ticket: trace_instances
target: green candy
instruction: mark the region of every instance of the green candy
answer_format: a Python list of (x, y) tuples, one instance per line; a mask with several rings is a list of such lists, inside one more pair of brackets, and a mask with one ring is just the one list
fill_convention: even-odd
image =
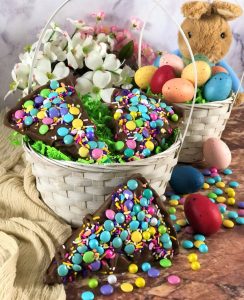
[(176, 213), (176, 209), (174, 207), (170, 207), (168, 210), (168, 213), (171, 214), (175, 214)]
[(93, 262), (95, 258), (94, 255), (95, 254), (91, 251), (86, 251), (88, 252), (85, 252), (83, 257), (83, 261), (88, 264)]
[(141, 119), (137, 119), (135, 122), (137, 127), (142, 127), (144, 124), (143, 120)]
[(47, 98), (48, 97), (50, 93), (50, 89), (43, 89), (42, 91), (41, 89), (40, 95), (45, 98)]
[(217, 195), (215, 193), (211, 192), (212, 193), (208, 193), (207, 197), (208, 195), (208, 198), (216, 199), (217, 197)]
[(161, 267), (166, 268), (171, 267), (172, 263), (171, 260), (170, 260), (166, 258), (162, 259), (161, 258), (160, 262), (159, 262)]
[(160, 225), (158, 228), (158, 230), (161, 235), (167, 232), (167, 229), (164, 225)]
[(41, 125), (39, 129), (39, 133), (42, 135), (44, 135), (48, 132), (49, 128), (48, 125), (43, 125), (45, 124)]
[(173, 114), (171, 117), (171, 119), (173, 122), (177, 122), (179, 118), (177, 114)]
[(121, 151), (124, 147), (124, 142), (122, 141), (117, 141), (115, 144), (115, 148), (117, 151)]
[(88, 282), (88, 286), (93, 289), (97, 287), (98, 285), (98, 280), (94, 278), (90, 279)]
[(23, 107), (26, 108), (30, 106), (33, 106), (34, 104), (35, 103), (31, 100), (28, 100), (24, 102)]

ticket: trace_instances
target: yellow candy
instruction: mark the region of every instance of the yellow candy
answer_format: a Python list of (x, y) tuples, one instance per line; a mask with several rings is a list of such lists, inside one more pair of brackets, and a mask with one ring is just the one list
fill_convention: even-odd
[(149, 240), (151, 236), (150, 233), (151, 232), (146, 231), (145, 230), (142, 234), (144, 240)]
[(151, 141), (147, 141), (145, 144), (146, 148), (147, 148), (151, 151), (155, 150), (154, 149), (154, 145)]
[(138, 266), (135, 264), (130, 264), (128, 268), (129, 273), (130, 273), (134, 274), (138, 272)]
[(37, 118), (42, 120), (43, 119), (44, 119), (46, 115), (44, 111), (39, 111), (37, 114)]
[(199, 262), (197, 261), (195, 261), (191, 263), (191, 269), (195, 271), (200, 269), (200, 267), (201, 267)]
[(226, 198), (222, 196), (220, 196), (216, 198), (216, 201), (219, 203), (225, 203), (226, 202)]
[(56, 91), (58, 94), (61, 93), (65, 92), (67, 90), (63, 87), (60, 87), (56, 89)]
[(155, 235), (156, 231), (157, 230), (153, 227), (149, 227), (148, 231), (151, 235), (151, 236)]
[(210, 187), (208, 183), (204, 183), (203, 185), (203, 189), (209, 189)]
[(120, 286), (121, 290), (124, 292), (132, 292), (133, 290), (133, 285), (129, 283), (122, 283)]
[(136, 126), (135, 122), (133, 121), (128, 121), (126, 124), (126, 128), (131, 131), (135, 130)]
[(142, 238), (142, 236), (140, 232), (136, 231), (134, 231), (131, 235), (131, 240), (136, 243), (137, 243), (141, 242)]
[(235, 193), (234, 189), (230, 188), (226, 188), (225, 190), (225, 194), (226, 192), (230, 198), (235, 197)]
[(233, 228), (234, 226), (234, 222), (230, 220), (227, 220), (227, 219), (223, 221), (223, 226), (227, 228)]
[(80, 119), (74, 119), (72, 123), (72, 126), (76, 129), (81, 129), (83, 126), (83, 121)]
[(82, 158), (86, 158), (88, 155), (89, 154), (89, 150), (87, 148), (83, 147), (82, 146), (79, 150), (79, 154)]
[(29, 105), (26, 109), (26, 113), (29, 113), (34, 107), (31, 105)]
[(79, 115), (80, 114), (80, 110), (76, 107), (71, 107), (69, 110), (69, 112), (73, 115)]
[(192, 253), (187, 256), (188, 260), (190, 263), (195, 262), (199, 259), (198, 258), (197, 254), (193, 253)]
[(130, 111), (130, 115), (133, 116), (131, 117), (135, 119), (137, 116), (137, 112), (133, 111), (131, 113)]
[(135, 285), (139, 288), (143, 288), (144, 287), (146, 283), (144, 279), (145, 278), (139, 277), (135, 280)]
[(179, 201), (177, 200), (169, 200), (169, 204), (172, 206), (177, 206), (179, 203)]
[(228, 198), (227, 200), (227, 204), (230, 205), (234, 205), (236, 201), (235, 202), (235, 198)]
[(216, 187), (220, 188), (224, 188), (225, 187), (225, 183), (223, 182), (218, 182), (214, 185), (216, 185)]
[(199, 245), (206, 244), (202, 241), (198, 240), (194, 242), (194, 246), (197, 248), (198, 248), (201, 246)]
[(117, 112), (115, 112), (114, 117), (115, 120), (117, 120), (121, 117), (121, 113)]
[(187, 221), (184, 219), (179, 219), (176, 221), (176, 225), (177, 224), (183, 227), (187, 225)]

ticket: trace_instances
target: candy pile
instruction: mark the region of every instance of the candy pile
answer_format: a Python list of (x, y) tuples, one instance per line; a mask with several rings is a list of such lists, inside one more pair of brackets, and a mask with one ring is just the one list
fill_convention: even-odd
[(98, 140), (95, 134), (95, 129), (94, 124), (90, 121), (79, 100), (74, 89), (67, 80), (60, 83), (54, 80), (50, 82), (50, 86), (46, 86), (42, 87), (38, 90), (20, 101), (15, 108), (8, 113), (6, 119), (6, 124), (23, 134), (25, 134), (32, 139), (41, 141), (60, 150), (64, 153), (73, 157), (96, 161), (105, 160), (108, 153), (108, 149), (105, 143)]
[(133, 89), (132, 91), (128, 90), (124, 90), (116, 91), (114, 95), (113, 111), (113, 115), (115, 126), (115, 138), (116, 142), (115, 147), (116, 151), (122, 153), (125, 160), (129, 161), (147, 157), (153, 154), (156, 154), (163, 151), (168, 138), (173, 135), (174, 131), (170, 124), (170, 120), (177, 122), (178, 120), (178, 115), (174, 112), (173, 108), (165, 103), (146, 96), (137, 89)]
[(178, 252), (178, 244), (174, 230), (169, 217), (159, 197), (149, 186), (144, 178), (133, 178), (128, 181), (126, 185), (119, 187), (104, 204), (93, 216), (89, 215), (84, 219), (84, 224), (71, 237), (56, 255), (57, 265), (52, 263), (47, 273), (47, 283), (62, 282), (72, 281), (80, 275), (86, 278), (87, 274), (99, 271), (106, 274), (110, 274), (116, 272), (120, 273), (129, 270), (130, 274), (138, 272), (138, 266), (142, 264), (142, 269), (147, 272), (149, 277), (156, 277), (160, 274), (157, 269), (151, 268), (150, 263), (159, 259), (162, 267), (167, 267), (171, 265), (169, 258)]

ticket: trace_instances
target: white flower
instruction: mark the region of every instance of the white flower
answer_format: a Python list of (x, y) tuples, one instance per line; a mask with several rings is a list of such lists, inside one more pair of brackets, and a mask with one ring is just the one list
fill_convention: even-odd
[(53, 71), (51, 69), (51, 63), (49, 59), (45, 57), (44, 57), (38, 61), (33, 73), (34, 77), (34, 79), (38, 84), (42, 85), (46, 84), (49, 80), (53, 79), (57, 79), (58, 80), (67, 77), (69, 74), (69, 68), (65, 66), (64, 62), (60, 62), (56, 64)]
[(62, 61), (61, 62), (66, 60), (66, 51), (61, 48), (63, 47), (57, 46), (55, 42), (48, 42), (44, 44), (43, 49), (43, 53), (51, 62), (60, 61)]
[(28, 79), (30, 68), (30, 66), (26, 64), (22, 63), (17, 63), (16, 65), (15, 63), (14, 69), (13, 69), (11, 74), (14, 81), (15, 83), (16, 81), (16, 88), (24, 89), (27, 87), (28, 83)]
[(94, 28), (90, 26), (87, 26), (84, 21), (80, 20), (74, 20), (70, 18), (67, 18), (68, 21), (78, 29), (84, 31), (89, 32), (93, 32), (94, 30)]

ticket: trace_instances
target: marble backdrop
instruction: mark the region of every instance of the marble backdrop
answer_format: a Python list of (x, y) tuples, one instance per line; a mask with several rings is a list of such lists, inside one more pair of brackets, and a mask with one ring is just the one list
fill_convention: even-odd
[[(8, 90), (8, 86), (11, 81), (11, 70), (13, 66), (18, 60), (18, 55), (22, 50), (24, 46), (35, 41), (38, 33), (44, 25), (50, 15), (64, 0), (44, 0), (40, 1), (36, 0), (0, 0), (0, 75), (0, 107), (10, 105), (15, 101), (17, 96), (12, 97), (3, 103), (3, 97)], [(88, 13), (95, 12), (102, 10), (108, 14), (108, 20), (116, 24), (125, 25), (127, 20), (132, 16), (137, 16), (142, 19), (148, 19), (149, 21), (145, 35), (147, 40), (151, 41), (158, 49), (171, 51), (177, 47), (177, 28), (169, 17), (158, 8), (151, 12), (153, 5), (153, 0), (73, 0), (65, 6), (55, 19), (58, 24), (67, 24), (66, 17), (81, 19)], [(231, 22), (234, 39), (230, 50), (226, 58), (240, 76), (244, 68), (244, 15), (237, 20)], [(182, 0), (162, 0), (169, 13), (180, 23), (183, 18), (180, 11), (180, 6), (186, 1)], [(244, 9), (244, 0), (230, 2), (238, 2)]]

